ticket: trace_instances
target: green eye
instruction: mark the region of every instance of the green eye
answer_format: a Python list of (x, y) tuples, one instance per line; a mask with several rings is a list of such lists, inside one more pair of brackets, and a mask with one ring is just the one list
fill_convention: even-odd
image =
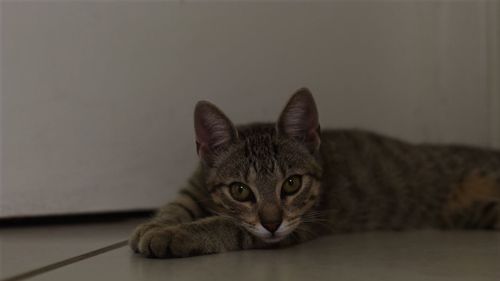
[(251, 200), (253, 196), (253, 194), (249, 187), (242, 183), (237, 182), (230, 184), (230, 193), (233, 198), (238, 201), (242, 202)]
[(300, 189), (302, 185), (302, 177), (299, 175), (292, 175), (294, 176), (290, 176), (283, 184), (282, 189), (282, 193), (285, 195), (292, 195), (298, 192)]

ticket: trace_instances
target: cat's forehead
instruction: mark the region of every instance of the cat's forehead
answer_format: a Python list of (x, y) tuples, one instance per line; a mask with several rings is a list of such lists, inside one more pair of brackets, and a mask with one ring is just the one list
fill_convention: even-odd
[(278, 138), (273, 124), (253, 124), (239, 129), (239, 142), (230, 149), (230, 153), (226, 154), (219, 159), (218, 164), (213, 171), (216, 178), (223, 181), (239, 180), (249, 183), (269, 182), (281, 179), (293, 172), (298, 173), (302, 172), (309, 166), (309, 162), (314, 161), (308, 152), (298, 144), (292, 141)]
[(254, 136), (242, 140), (231, 149), (231, 153), (226, 154), (220, 160), (214, 170), (218, 177), (225, 178), (231, 178), (235, 180), (240, 180), (248, 182), (264, 178), (272, 178), (281, 174), (282, 167), (281, 167), (279, 159), (280, 158), (278, 144), (268, 136), (262, 135), (258, 136)]

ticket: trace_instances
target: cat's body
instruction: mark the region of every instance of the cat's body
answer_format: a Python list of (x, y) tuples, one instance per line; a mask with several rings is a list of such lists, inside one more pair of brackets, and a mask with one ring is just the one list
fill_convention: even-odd
[[(475, 203), (487, 207), (490, 202), (496, 203), (500, 198), (500, 152), (463, 146), (439, 145), (416, 145), (368, 132), (351, 130), (325, 132), (322, 136), (323, 143), (320, 150), (324, 160), (325, 176), (323, 180), (325, 195), (325, 209), (334, 209), (329, 220), (335, 230), (341, 231), (383, 229), (391, 229), (395, 230), (413, 228), (432, 227), (436, 228), (465, 227), (493, 227), (492, 221), (487, 221), (488, 215), (476, 216), (473, 212), (468, 216), (468, 211), (474, 211)], [(500, 223), (500, 210), (497, 210), (497, 223)]]
[(397, 230), (429, 227), (438, 228), (500, 228), (500, 152), (482, 149), (457, 146), (415, 145), (361, 130), (337, 130), (323, 131), (320, 140), (316, 109), (311, 95), (305, 90), (300, 90), (290, 101), (276, 124), (254, 124), (235, 128), (225, 116), (210, 104), (199, 105), (195, 114), (198, 151), (201, 158), (200, 166), (182, 190), (178, 199), (161, 208), (151, 221), (137, 228), (130, 241), (131, 248), (149, 257), (181, 257), (234, 250), (283, 246), (298, 243), (329, 233), (384, 229)]

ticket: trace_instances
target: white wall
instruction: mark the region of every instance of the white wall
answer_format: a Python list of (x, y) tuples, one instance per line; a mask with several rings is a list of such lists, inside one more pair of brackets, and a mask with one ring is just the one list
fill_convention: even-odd
[(486, 146), (500, 145), (500, 104), (498, 61), (499, 11), (497, 2), (444, 2), (391, 1), (300, 3), (229, 3), (61, 2), (1, 2), (1, 16), (0, 197), (0, 217), (12, 216), (134, 209), (157, 206), (170, 198), (195, 166), (196, 159), (192, 128), (192, 108), (197, 99), (207, 99), (216, 103), (237, 123), (260, 120), (274, 120), (290, 94), (298, 87), (307, 86), (315, 93), (319, 107), (322, 127), (359, 127), (378, 131), (413, 141), (456, 142)]

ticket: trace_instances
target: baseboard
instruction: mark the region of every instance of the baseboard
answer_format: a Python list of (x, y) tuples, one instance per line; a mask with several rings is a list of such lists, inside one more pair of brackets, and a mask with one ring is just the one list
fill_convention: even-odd
[(95, 223), (117, 221), (125, 220), (133, 218), (149, 217), (153, 215), (154, 210), (150, 209), (144, 209), (140, 210), (115, 211), (113, 212), (89, 213), (70, 214), (58, 215), (28, 216), (24, 217), (12, 217), (0, 218), (0, 227), (26, 226), (54, 224), (70, 224)]

